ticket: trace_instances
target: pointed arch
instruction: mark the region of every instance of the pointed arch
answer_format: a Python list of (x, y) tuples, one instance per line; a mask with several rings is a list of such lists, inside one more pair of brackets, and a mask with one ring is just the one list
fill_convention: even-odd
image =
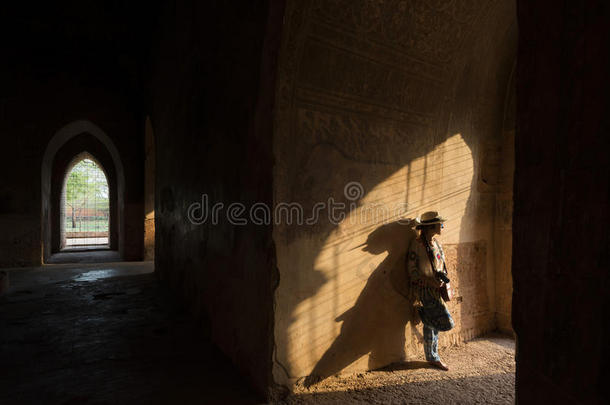
[(116, 178), (112, 187), (116, 193), (116, 212), (117, 246), (120, 256), (123, 257), (124, 237), (124, 195), (125, 181), (123, 164), (118, 150), (108, 135), (100, 128), (89, 120), (79, 120), (70, 123), (58, 130), (48, 144), (43, 157), (41, 172), (41, 191), (42, 195), (41, 216), (42, 261), (46, 263), (52, 252), (52, 209), (55, 205), (52, 200), (52, 176), (54, 161), (60, 149), (76, 136), (84, 134), (91, 135), (102, 144), (110, 157)]

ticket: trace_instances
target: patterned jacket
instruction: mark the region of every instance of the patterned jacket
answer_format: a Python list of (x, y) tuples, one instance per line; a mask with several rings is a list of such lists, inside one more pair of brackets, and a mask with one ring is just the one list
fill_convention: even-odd
[[(439, 282), (431, 267), (430, 263), (423, 240), (419, 236), (411, 241), (407, 254), (407, 275), (410, 282), (410, 286), (411, 296), (413, 300), (421, 300), (425, 289), (435, 298), (440, 299)], [(430, 244), (434, 257), (435, 271), (442, 271), (445, 257), (441, 244), (437, 240), (433, 238)]]

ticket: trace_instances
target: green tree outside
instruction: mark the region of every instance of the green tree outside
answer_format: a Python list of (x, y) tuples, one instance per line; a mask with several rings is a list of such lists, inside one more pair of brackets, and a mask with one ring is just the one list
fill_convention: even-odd
[(108, 186), (106, 178), (103, 172), (95, 162), (89, 159), (83, 159), (73, 167), (68, 177), (65, 194), (65, 199), (66, 207), (70, 207), (70, 217), (66, 219), (66, 229), (79, 230), (84, 231), (91, 230), (108, 231), (109, 197)]

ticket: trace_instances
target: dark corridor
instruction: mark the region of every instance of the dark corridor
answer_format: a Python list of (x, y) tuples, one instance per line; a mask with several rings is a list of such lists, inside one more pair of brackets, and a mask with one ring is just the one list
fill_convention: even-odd
[[(344, 382), (340, 373), (351, 373), (351, 380), (377, 384), (383, 374), (405, 403), (422, 402), (445, 376), (457, 376), (466, 365), (485, 368), (484, 361), (460, 361), (477, 345), (494, 348), (494, 374), (481, 378), (463, 375), (451, 383), (477, 381), (492, 391), (498, 380), (516, 388), (497, 402), (606, 404), (610, 361), (608, 315), (608, 207), (610, 176), (607, 141), (610, 130), (610, 2), (599, 0), (324, 0), (128, 1), (91, 0), (50, 2), (4, 2), (0, 18), (0, 404), (139, 403), (249, 403), (346, 399), (324, 391)], [(375, 241), (386, 225), (372, 221), (348, 227), (328, 221), (302, 225), (260, 220), (245, 223), (211, 216), (204, 224), (193, 220), (191, 208), (204, 198), (246, 216), (252, 207), (294, 203), (309, 210), (322, 200), (347, 203), (346, 218), (370, 203), (405, 203), (409, 219), (431, 209), (447, 214), (447, 262), (464, 299), (450, 304), (457, 328), (440, 340), (440, 353), (461, 362), (444, 375), (417, 366), (423, 357), (422, 344), (401, 291), (405, 228)], [(86, 153), (97, 159), (107, 176), (107, 242), (101, 251), (62, 252), (62, 182), (73, 159)], [(313, 391), (290, 396), (314, 370), (324, 379)], [(366, 403), (376, 391), (368, 386), (357, 391), (358, 399)], [(344, 190), (356, 182), (363, 190), (352, 199)], [(105, 216), (105, 210), (86, 213), (92, 222)], [(421, 399), (408, 387), (424, 386)], [(504, 333), (499, 345), (488, 333)], [(502, 340), (514, 336), (516, 351)]]

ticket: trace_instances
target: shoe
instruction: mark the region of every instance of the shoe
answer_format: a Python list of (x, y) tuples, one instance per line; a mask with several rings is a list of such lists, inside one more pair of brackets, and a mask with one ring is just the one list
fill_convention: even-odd
[(441, 361), (440, 360), (438, 361), (429, 361), (429, 364), (433, 365), (433, 366), (443, 370), (448, 371), (449, 369), (447, 365)]

